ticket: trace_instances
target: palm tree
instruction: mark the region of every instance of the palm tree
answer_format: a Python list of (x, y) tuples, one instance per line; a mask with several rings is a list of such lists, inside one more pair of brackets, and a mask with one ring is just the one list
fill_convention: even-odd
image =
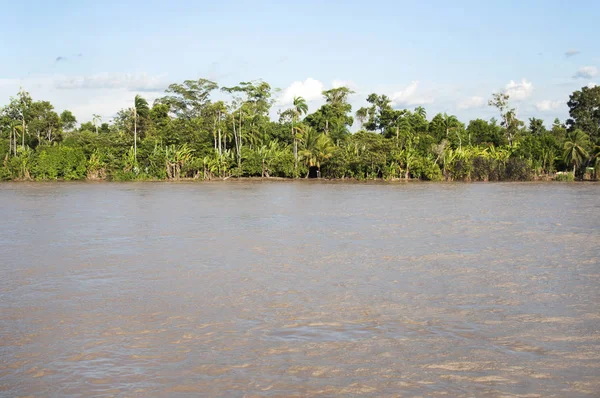
[(17, 153), (17, 131), (21, 132), (20, 133), (19, 135), (24, 135), (23, 133), (23, 129), (20, 121), (15, 120), (11, 123), (11, 127), (13, 136), (13, 147), (14, 145), (13, 151), (13, 153), (16, 157)]
[(138, 117), (146, 118), (148, 116), (149, 110), (148, 102), (144, 98), (137, 94), (134, 99), (133, 115), (134, 123), (134, 156), (137, 161), (137, 123)]
[(333, 154), (336, 148), (336, 147), (330, 137), (324, 134), (319, 134), (311, 128), (307, 127), (304, 133), (303, 148), (300, 155), (309, 169), (306, 178), (310, 172), (310, 167), (316, 167), (320, 175), (320, 166), (327, 161)]
[[(451, 131), (456, 131), (460, 126), (460, 122), (457, 118), (457, 117), (453, 115), (449, 115), (446, 113), (444, 113), (443, 118), (443, 125), (445, 129), (446, 133), (446, 138), (448, 138)], [(460, 137), (457, 131), (456, 133), (459, 140), (459, 146), (462, 146), (461, 138)]]
[(573, 165), (573, 174), (575, 174), (576, 169), (587, 159), (588, 155), (587, 149), (590, 145), (589, 136), (582, 131), (577, 129), (567, 135), (567, 138), (563, 147), (563, 158), (566, 163)]
[(425, 119), (426, 119), (427, 115), (425, 108), (421, 106), (419, 106), (415, 108), (414, 113), (420, 116)]
[(300, 116), (307, 113), (308, 107), (305, 99), (301, 96), (297, 96), (293, 98), (292, 119), (292, 135), (294, 143), (294, 148), (295, 168), (297, 168), (298, 160), (298, 143), (296, 131), (295, 124)]
[(600, 145), (595, 145), (593, 151), (592, 159), (594, 163), (594, 179), (597, 179), (598, 175), (598, 173), (600, 170)]
[(93, 114), (93, 118), (92, 121), (94, 125), (96, 132), (97, 135), (98, 133), (98, 127), (99, 121), (100, 123), (102, 119), (100, 115), (96, 114)]

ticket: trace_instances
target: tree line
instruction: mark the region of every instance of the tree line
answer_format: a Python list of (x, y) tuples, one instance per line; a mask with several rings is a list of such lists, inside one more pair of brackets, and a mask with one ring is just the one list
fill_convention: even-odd
[[(499, 118), (470, 120), (466, 125), (453, 115), (439, 113), (429, 119), (426, 110), (419, 106), (412, 110), (393, 108), (390, 97), (373, 93), (367, 97), (368, 105), (353, 112), (349, 99), (354, 92), (347, 87), (333, 88), (322, 92), (325, 103), (311, 114), (304, 98), (295, 97), (290, 108), (278, 112), (278, 120), (272, 120), (270, 114), (274, 101), (274, 89), (264, 81), (242, 82), (234, 87), (220, 87), (214, 82), (201, 78), (170, 85), (163, 96), (150, 105), (140, 94), (132, 98), (132, 107), (120, 110), (109, 123), (96, 114), (90, 122), (78, 124), (74, 115), (66, 109), (59, 115), (49, 101), (34, 101), (26, 91), (20, 90), (0, 112), (0, 180), (76, 180), (87, 179), (136, 180), (221, 179), (231, 177), (262, 177), (303, 178), (310, 177), (365, 179), (408, 179), (462, 181), (528, 180), (556, 174), (565, 179), (597, 178), (600, 167), (600, 87), (584, 87), (571, 95), (568, 102), (570, 118), (563, 123), (556, 118), (549, 130), (541, 119), (519, 120), (507, 94), (494, 93), (488, 104), (497, 109)], [(358, 133), (349, 131), (356, 118), (360, 126)], [(218, 90), (227, 101), (211, 99)]]

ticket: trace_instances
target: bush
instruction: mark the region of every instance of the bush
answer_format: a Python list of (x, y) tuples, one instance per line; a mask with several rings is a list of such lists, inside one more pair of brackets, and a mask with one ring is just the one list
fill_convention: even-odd
[(0, 181), (8, 181), (12, 179), (12, 175), (10, 169), (7, 167), (0, 167)]
[(439, 167), (432, 159), (425, 157), (418, 157), (411, 167), (410, 172), (414, 177), (424, 180), (435, 181), (440, 181), (442, 178), (442, 173)]
[(532, 171), (530, 166), (526, 160), (518, 158), (510, 158), (506, 164), (505, 173), (505, 179), (509, 180), (518, 181), (526, 181), (532, 179)]
[(458, 158), (453, 160), (452, 164), (450, 166), (450, 172), (453, 180), (461, 181), (462, 180), (468, 180), (470, 177), (472, 164), (466, 159)]
[(262, 174), (262, 158), (257, 152), (246, 147), (242, 147), (242, 175), (244, 176), (253, 177), (258, 176), (259, 178)]
[(561, 173), (557, 173), (556, 178), (555, 176), (555, 181), (562, 181), (571, 182), (575, 180), (574, 174), (571, 172), (565, 172)]
[(37, 159), (34, 169), (35, 179), (55, 179), (62, 178), (66, 180), (75, 180), (85, 178), (87, 161), (82, 149), (63, 146), (44, 147), (39, 153)]
[[(271, 176), (284, 177), (294, 177), (295, 171), (295, 162), (293, 153), (289, 150), (285, 150), (280, 153), (275, 157), (271, 163), (270, 174)], [(298, 175), (303, 177), (306, 173), (306, 167), (299, 160), (298, 169)]]
[(492, 162), (488, 159), (482, 156), (478, 156), (473, 159), (472, 164), (472, 169), (471, 176), (472, 180), (477, 181), (488, 181), (492, 172), (493, 167)]

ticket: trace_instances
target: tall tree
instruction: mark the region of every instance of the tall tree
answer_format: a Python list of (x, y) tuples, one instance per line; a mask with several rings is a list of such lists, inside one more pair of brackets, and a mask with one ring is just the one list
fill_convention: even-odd
[(145, 120), (149, 115), (150, 110), (148, 103), (144, 98), (137, 94), (134, 99), (134, 106), (132, 109), (134, 128), (134, 157), (137, 162), (137, 133), (138, 121), (141, 119)]
[(293, 114), (292, 121), (292, 134), (294, 146), (295, 169), (298, 165), (298, 143), (296, 131), (295, 129), (298, 121), (302, 114), (306, 114), (308, 110), (307, 104), (304, 98), (300, 96), (295, 96), (293, 102), (293, 106), (292, 110)]
[(302, 149), (300, 153), (301, 157), (304, 161), (309, 170), (306, 176), (308, 178), (310, 171), (310, 167), (316, 167), (320, 174), (321, 165), (331, 158), (336, 148), (330, 137), (323, 133), (319, 133), (312, 128), (308, 127), (304, 133), (302, 145)]
[(351, 115), (352, 107), (347, 98), (354, 92), (347, 87), (339, 87), (329, 90), (323, 91), (323, 96), (327, 102), (316, 111), (306, 116), (305, 123), (318, 131), (330, 136), (334, 143), (343, 141), (349, 133), (349, 129), (352, 125), (354, 120)]
[(533, 117), (529, 119), (529, 129), (531, 133), (532, 134), (536, 136), (540, 136), (546, 133), (547, 131), (544, 125), (544, 121), (542, 119), (538, 119)]
[(570, 95), (568, 103), (570, 118), (566, 121), (570, 130), (580, 129), (589, 134), (592, 140), (596, 143), (600, 143), (600, 85), (593, 87), (584, 87)]
[(29, 125), (31, 130), (34, 132), (37, 139), (37, 145), (41, 144), (44, 138), (49, 144), (53, 141), (61, 127), (61, 121), (52, 104), (47, 101), (36, 101), (32, 103), (30, 113), (31, 119)]
[(156, 100), (156, 103), (168, 105), (172, 113), (179, 117), (189, 119), (199, 117), (207, 104), (210, 102), (210, 94), (219, 87), (215, 82), (205, 79), (199, 79), (197, 80), (186, 80), (181, 84), (171, 84), (166, 91), (168, 95)]
[(361, 107), (361, 108), (357, 110), (355, 115), (360, 124), (360, 126), (361, 130), (364, 126), (365, 121), (366, 121), (368, 116), (368, 112), (367, 108), (363, 107)]
[[(269, 121), (269, 112), (273, 103), (271, 86), (263, 81), (259, 80), (250, 82), (241, 82), (237, 86), (229, 87), (223, 87), (222, 91), (229, 93), (233, 96), (233, 100), (231, 104), (232, 125), (238, 164), (238, 168), (241, 169), (241, 160), (244, 137), (242, 133), (244, 124), (247, 124), (246, 129), (247, 132), (245, 140), (250, 142), (248, 135), (260, 133), (260, 130), (265, 128)], [(238, 117), (236, 126), (236, 113)]]
[(588, 157), (588, 150), (591, 146), (589, 136), (580, 129), (576, 129), (568, 134), (563, 147), (563, 158), (566, 163), (573, 165), (573, 173), (575, 174), (577, 168), (579, 168)]
[(64, 131), (70, 131), (74, 129), (77, 123), (77, 119), (76, 118), (71, 111), (67, 110), (64, 110), (60, 115), (61, 124)]
[(96, 134), (98, 134), (98, 128), (102, 118), (101, 116), (97, 114), (93, 114), (92, 122), (95, 129)]
[(31, 118), (31, 113), (32, 99), (29, 93), (22, 89), (20, 89), (16, 97), (11, 97), (10, 102), (7, 108), (7, 113), (12, 120), (19, 120), (21, 127), (21, 146), (24, 151), (25, 147), (25, 136), (28, 130), (27, 126)]
[(500, 113), (502, 119), (501, 124), (504, 128), (506, 137), (510, 146), (513, 146), (513, 141), (519, 129), (523, 124), (516, 116), (516, 109), (510, 107), (509, 100), (509, 95), (505, 93), (494, 93), (488, 103), (488, 105), (497, 108)]
[(384, 134), (387, 129), (389, 129), (395, 120), (392, 114), (393, 110), (391, 104), (391, 99), (385, 95), (379, 95), (372, 93), (367, 97), (367, 101), (371, 106), (360, 108), (357, 112), (357, 116), (359, 115), (366, 120), (365, 127), (368, 131), (377, 131), (381, 134)]
[(443, 126), (445, 133), (445, 137), (450, 138), (451, 133), (456, 133), (457, 129), (461, 128), (461, 124), (457, 117), (453, 115), (449, 115), (445, 112), (443, 115)]

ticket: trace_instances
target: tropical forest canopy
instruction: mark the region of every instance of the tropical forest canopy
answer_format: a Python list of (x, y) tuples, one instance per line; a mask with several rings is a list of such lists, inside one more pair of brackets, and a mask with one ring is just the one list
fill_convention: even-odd
[[(368, 106), (353, 110), (348, 98), (354, 93), (345, 86), (322, 92), (325, 104), (309, 115), (306, 100), (296, 96), (288, 110), (279, 111), (279, 120), (273, 121), (269, 115), (274, 102), (273, 88), (264, 81), (243, 82), (234, 87), (220, 87), (214, 82), (200, 78), (170, 85), (163, 96), (150, 105), (140, 94), (131, 99), (131, 108), (121, 110), (109, 123), (94, 115), (93, 121), (80, 124), (68, 109), (58, 114), (50, 102), (34, 100), (26, 91), (20, 90), (0, 111), (0, 180), (106, 179), (123, 180), (247, 177), (301, 178), (316, 174), (326, 178), (454, 180), (479, 181), (526, 180), (566, 170), (579, 179), (589, 169), (595, 179), (600, 167), (600, 87), (584, 87), (571, 95), (568, 101), (570, 118), (564, 122), (556, 119), (548, 129), (542, 119), (519, 120), (507, 94), (497, 93), (490, 98), (489, 105), (497, 109), (497, 119), (462, 121), (450, 114), (428, 115), (425, 108), (395, 109), (390, 98), (374, 93), (367, 97)], [(227, 95), (228, 101), (212, 100), (218, 90)], [(356, 118), (360, 126), (358, 133), (349, 132)]]

